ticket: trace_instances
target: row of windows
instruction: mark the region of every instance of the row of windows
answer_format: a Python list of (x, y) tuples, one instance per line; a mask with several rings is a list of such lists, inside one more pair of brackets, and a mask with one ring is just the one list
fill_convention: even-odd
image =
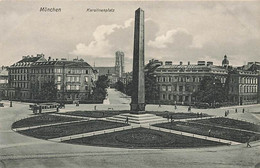
[(166, 86), (161, 86), (161, 88), (158, 88), (162, 91), (178, 91), (182, 92), (186, 91), (191, 92), (195, 91), (196, 87), (197, 86), (186, 86), (188, 85), (184, 86), (175, 86), (177, 85), (173, 86), (170, 85)]
[[(68, 82), (79, 82), (80, 81), (80, 77), (78, 76), (68, 76), (67, 79)], [(57, 81), (60, 82), (61, 82), (61, 76), (57, 76)], [(85, 80), (87, 82), (88, 82), (88, 78), (86, 75)]]
[(165, 100), (171, 100), (179, 102), (188, 101), (189, 101), (189, 97), (191, 96), (179, 96), (171, 94), (166, 95), (168, 94), (162, 94), (162, 99)]
[(250, 78), (240, 77), (239, 80), (240, 83), (251, 84), (257, 84), (257, 78), (256, 77), (252, 78)]
[(257, 93), (257, 86), (240, 86), (240, 93)]
[[(54, 69), (52, 68), (36, 69), (31, 69), (25, 68), (23, 69), (10, 69), (10, 73), (12, 74), (13, 73), (30, 73), (30, 72), (34, 74), (37, 73), (35, 74), (42, 73), (63, 73), (63, 72), (62, 68), (58, 68)], [(65, 72), (65, 73), (72, 74), (89, 74), (89, 70), (73, 69), (67, 69), (66, 67)]]
[[(158, 82), (199, 82), (204, 78), (202, 77), (180, 77), (177, 76), (173, 77), (157, 77), (156, 80)], [(222, 77), (221, 78), (217, 78), (221, 80), (221, 83), (225, 83), (226, 79), (227, 78)]]
[(29, 79), (28, 75), (11, 75), (10, 78), (10, 80), (29, 80)]
[(13, 87), (18, 88), (28, 88), (28, 83), (18, 82), (14, 82), (10, 85)]

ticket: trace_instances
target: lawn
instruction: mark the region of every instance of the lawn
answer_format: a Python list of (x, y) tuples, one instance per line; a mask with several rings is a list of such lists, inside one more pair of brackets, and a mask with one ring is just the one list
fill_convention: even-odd
[[(161, 116), (165, 118), (172, 116), (173, 119), (181, 119), (196, 118), (200, 118), (201, 116), (197, 114), (199, 113), (178, 113), (163, 111), (165, 112), (151, 111), (149, 112), (145, 112), (149, 114), (154, 114), (158, 116)], [(205, 114), (203, 112), (202, 117), (208, 117), (211, 115)]]
[(211, 130), (210, 136), (217, 138), (219, 138), (234, 141), (244, 143), (248, 141), (249, 140), (251, 141), (260, 139), (260, 136), (256, 134), (243, 131), (234, 130), (222, 128), (217, 127), (208, 125), (203, 125), (193, 122), (174, 122), (173, 124), (171, 123), (165, 123), (155, 124), (154, 126), (170, 129), (175, 130), (192, 133), (201, 135), (208, 136), (209, 134), (209, 130)]
[(65, 141), (63, 142), (69, 143), (85, 145), (102, 146), (110, 147), (131, 148), (177, 148), (198, 147), (215, 146), (222, 145), (226, 145), (218, 142), (208, 141), (209, 140), (195, 138), (169, 133), (159, 131), (145, 128), (135, 128), (133, 129), (127, 130), (110, 133), (99, 135), (94, 136), (75, 139)]
[(229, 127), (231, 128), (242, 129), (251, 131), (260, 132), (260, 125), (253, 124), (248, 122), (236, 120), (222, 117), (218, 117), (220, 118), (215, 118), (205, 119), (193, 121), (193, 122), (207, 124), (219, 126)]
[(48, 139), (66, 136), (73, 135), (77, 134), (90, 132), (107, 129), (120, 127), (125, 126), (129, 125), (128, 124), (112, 122), (108, 121), (95, 120), (92, 120), (88, 121), (84, 121), (77, 123), (72, 123), (59, 125), (53, 126), (44, 127), (32, 129), (20, 131), (18, 131), (19, 133), (38, 138), (44, 139)]
[(40, 125), (51, 124), (56, 123), (65, 122), (81, 120), (83, 119), (79, 119), (70, 117), (66, 117), (58, 116), (47, 114), (41, 114), (34, 117), (32, 117), (20, 120), (12, 124), (12, 128), (17, 128), (28, 127)]
[(123, 113), (127, 113), (127, 111), (76, 111), (72, 112), (63, 113), (64, 115), (68, 115), (79, 116), (86, 117), (97, 118), (110, 117), (116, 115), (122, 114)]

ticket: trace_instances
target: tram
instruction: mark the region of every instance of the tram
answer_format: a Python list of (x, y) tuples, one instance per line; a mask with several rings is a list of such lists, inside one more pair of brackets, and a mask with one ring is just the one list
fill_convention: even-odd
[(60, 104), (56, 103), (36, 103), (38, 104), (29, 105), (30, 110), (32, 110), (34, 114), (38, 114), (52, 112), (59, 112)]

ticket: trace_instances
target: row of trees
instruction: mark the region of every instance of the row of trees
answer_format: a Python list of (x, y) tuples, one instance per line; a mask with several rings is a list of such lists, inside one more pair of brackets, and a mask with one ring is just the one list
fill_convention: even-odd
[[(157, 87), (156, 86), (156, 79), (152, 74), (148, 74), (148, 72), (145, 76), (145, 97), (146, 103), (150, 102), (151, 100), (155, 100), (159, 99), (159, 91)], [(120, 80), (115, 83), (115, 89), (130, 96), (132, 95), (133, 91), (133, 89), (132, 82), (130, 82), (126, 85), (124, 85)]]

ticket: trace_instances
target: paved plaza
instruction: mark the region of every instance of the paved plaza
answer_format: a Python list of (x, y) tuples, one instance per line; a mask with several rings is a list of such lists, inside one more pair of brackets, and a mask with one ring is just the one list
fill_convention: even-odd
[[(251, 148), (247, 148), (245, 144), (235, 143), (230, 146), (225, 146), (201, 148), (169, 149), (130, 149), (102, 147), (86, 146), (60, 143), (58, 138), (51, 141), (43, 140), (25, 136), (15, 132), (11, 129), (11, 125), (18, 120), (29, 117), (34, 116), (29, 109), (29, 103), (13, 102), (13, 107), (10, 109), (8, 101), (4, 101), (5, 108), (0, 108), (0, 159), (1, 157), (0, 167), (52, 167), (141, 167), (235, 167), (260, 167), (260, 141), (251, 142)], [(66, 105), (66, 109), (61, 109), (59, 115), (65, 112), (72, 111), (90, 111), (95, 109), (100, 110), (107, 110), (113, 108), (113, 110), (129, 110), (131, 98), (113, 89), (108, 89), (108, 96), (109, 104), (81, 104), (80, 106), (70, 105)], [(223, 116), (226, 109), (230, 111), (229, 118), (244, 120), (254, 123), (260, 124), (260, 105), (250, 105), (246, 106), (230, 107), (215, 109), (192, 109), (192, 112), (206, 113), (210, 115)], [(159, 105), (146, 105), (146, 111), (156, 111), (187, 112), (188, 106), (180, 106), (175, 110), (173, 106), (167, 105), (157, 106)], [(92, 118), (86, 117), (82, 120), (91, 120)], [(241, 113), (244, 107), (246, 113)], [(234, 113), (236, 108), (239, 113)], [(126, 129), (131, 128), (131, 126), (126, 126)], [(149, 127), (149, 125), (143, 125), (143, 127)], [(171, 131), (166, 129), (162, 131)]]

